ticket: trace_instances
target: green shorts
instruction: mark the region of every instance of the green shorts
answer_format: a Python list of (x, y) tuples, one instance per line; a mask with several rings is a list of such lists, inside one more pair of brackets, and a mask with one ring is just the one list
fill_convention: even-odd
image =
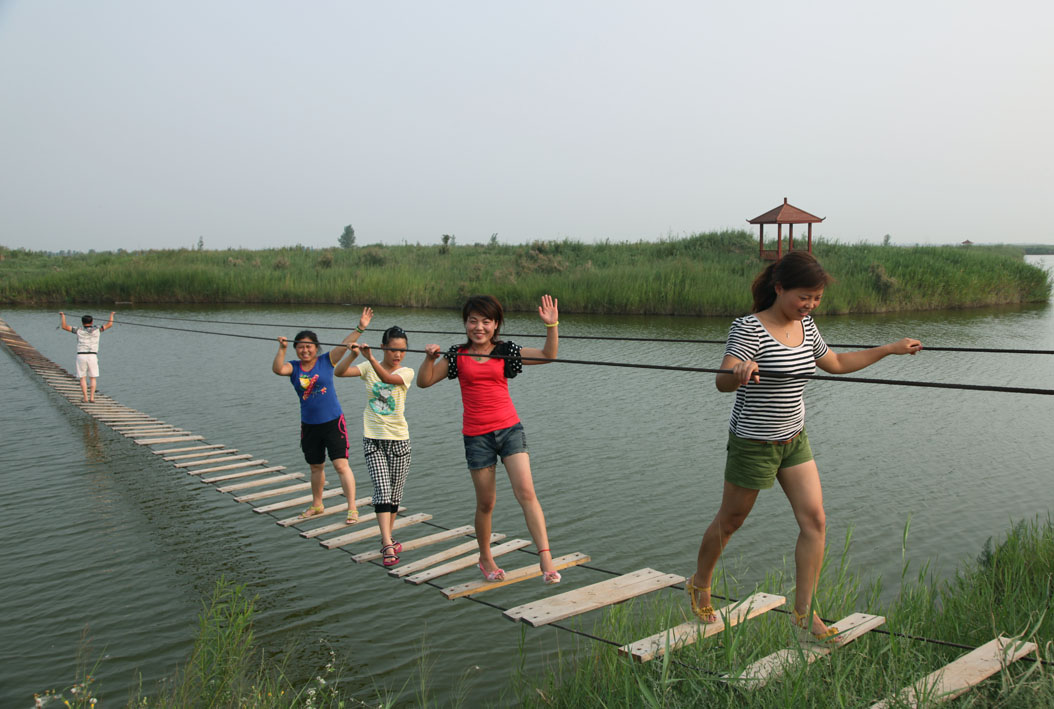
[(740, 487), (757, 490), (772, 488), (779, 470), (805, 463), (814, 459), (805, 429), (789, 443), (784, 444), (764, 442), (741, 438), (730, 432), (728, 441), (725, 474), (725, 480)]

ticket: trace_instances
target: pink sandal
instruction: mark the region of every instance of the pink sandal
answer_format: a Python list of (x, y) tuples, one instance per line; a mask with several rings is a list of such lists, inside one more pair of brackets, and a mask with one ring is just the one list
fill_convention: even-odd
[(505, 580), (505, 573), (503, 569), (499, 568), (492, 572), (487, 572), (484, 568), (480, 561), (477, 565), (486, 580), (490, 582)]
[[(560, 573), (555, 570), (548, 572), (543, 572), (543, 583), (547, 585), (558, 584), (562, 578)], [(542, 549), (538, 551), (539, 555), (544, 552), (549, 552), (551, 556), (551, 552), (550, 549)]]
[(382, 565), (385, 567), (389, 567), (398, 564), (400, 560), (396, 553), (402, 549), (396, 549), (394, 544), (390, 545), (387, 545), (381, 548), (382, 560)]

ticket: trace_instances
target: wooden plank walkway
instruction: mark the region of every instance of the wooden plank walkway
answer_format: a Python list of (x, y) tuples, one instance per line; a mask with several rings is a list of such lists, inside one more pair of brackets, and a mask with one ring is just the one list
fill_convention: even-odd
[(649, 568), (645, 568), (637, 571), (544, 599), (512, 608), (504, 612), (503, 616), (511, 620), (518, 620), (536, 627), (561, 620), (683, 582), (684, 576), (663, 573)]
[(726, 679), (738, 680), (739, 686), (751, 690), (759, 688), (801, 663), (809, 664), (832, 653), (834, 650), (842, 648), (885, 622), (885, 617), (861, 613), (855, 613), (832, 624), (839, 629), (838, 644), (813, 642), (800, 643), (790, 648), (784, 648), (751, 664), (738, 677), (726, 676)]
[[(204, 437), (123, 405), (97, 389), (94, 402), (83, 402), (79, 380), (37, 351), (0, 319), (0, 341), (12, 355), (26, 364), (51, 390), (118, 434), (142, 446), (177, 445), (150, 450), (173, 467), (209, 485), (239, 481), (213, 488), (241, 502), (295, 495), (279, 501), (251, 508), (264, 515), (311, 503), (311, 495), (296, 495), (310, 487), (308, 483), (285, 484), (306, 477), (302, 472), (272, 475), (286, 469), (219, 443), (209, 443)], [(646, 568), (507, 609), (504, 617), (538, 627), (683, 583), (683, 577)], [(1011, 663), (1036, 650), (1036, 644), (998, 637), (874, 706), (886, 708), (891, 701), (913, 706), (953, 699)], [(719, 609), (717, 623), (705, 624), (692, 620), (620, 648), (619, 653), (642, 663), (702, 639), (784, 604), (785, 597), (757, 592), (746, 599)], [(844, 646), (884, 622), (882, 617), (856, 613), (837, 622), (843, 642), (836, 646), (808, 643), (779, 651), (750, 665), (736, 676), (725, 676), (746, 688), (760, 687), (798, 662), (810, 663)], [(419, 585), (477, 564), (476, 541), (470, 539), (439, 552), (389, 570), (389, 575)], [(507, 572), (503, 581), (475, 580), (440, 589), (441, 595), (452, 600), (494, 590), (542, 575), (537, 562)], [(306, 518), (299, 515), (276, 519), (276, 525), (296, 528), (301, 537), (310, 539), (349, 528), (343, 520), (300, 529), (322, 518), (346, 513), (348, 502), (327, 505), (323, 513)], [(374, 513), (361, 514), (356, 530), (319, 542), (325, 548), (338, 548), (379, 537)], [(405, 540), (401, 554), (473, 535), (473, 528), (467, 525)], [(522, 538), (500, 543), (505, 534), (492, 533), (492, 553), (497, 557), (531, 545)], [(590, 556), (578, 552), (554, 558), (553, 564), (559, 571), (590, 562)], [(393, 530), (409, 530), (431, 519), (430, 514), (418, 513), (396, 518)], [(377, 550), (350, 555), (354, 563), (374, 562), (382, 556)], [(343, 495), (339, 487), (324, 489), (323, 499)], [(370, 505), (373, 499), (364, 496), (351, 502), (356, 508)]]
[(1010, 639), (1000, 636), (968, 653), (899, 692), (895, 700), (884, 700), (873, 705), (871, 709), (886, 709), (891, 706), (907, 705), (914, 707), (948, 701), (962, 695), (972, 687), (1014, 662), (1035, 651), (1038, 646), (1034, 643)]
[(663, 655), (668, 650), (677, 649), (718, 633), (729, 627), (783, 605), (786, 601), (785, 597), (777, 595), (758, 592), (738, 602), (728, 604), (716, 611), (717, 622), (707, 624), (695, 619), (619, 648), (619, 654), (629, 656), (640, 662), (646, 662)]

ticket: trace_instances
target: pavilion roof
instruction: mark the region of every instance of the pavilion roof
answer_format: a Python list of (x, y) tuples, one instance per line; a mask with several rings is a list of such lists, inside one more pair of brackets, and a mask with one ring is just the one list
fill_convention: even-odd
[(783, 204), (753, 219), (747, 221), (751, 224), (778, 224), (813, 223), (822, 222), (825, 218), (818, 217), (802, 210), (789, 204), (786, 197)]

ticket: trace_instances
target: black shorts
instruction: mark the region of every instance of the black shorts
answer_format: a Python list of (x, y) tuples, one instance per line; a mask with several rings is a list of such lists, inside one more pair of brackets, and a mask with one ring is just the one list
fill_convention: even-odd
[(320, 424), (301, 423), (301, 448), (304, 454), (305, 461), (310, 465), (324, 464), (327, 450), (330, 460), (348, 459), (349, 444), (346, 429), (345, 419), (342, 414), (339, 418)]

